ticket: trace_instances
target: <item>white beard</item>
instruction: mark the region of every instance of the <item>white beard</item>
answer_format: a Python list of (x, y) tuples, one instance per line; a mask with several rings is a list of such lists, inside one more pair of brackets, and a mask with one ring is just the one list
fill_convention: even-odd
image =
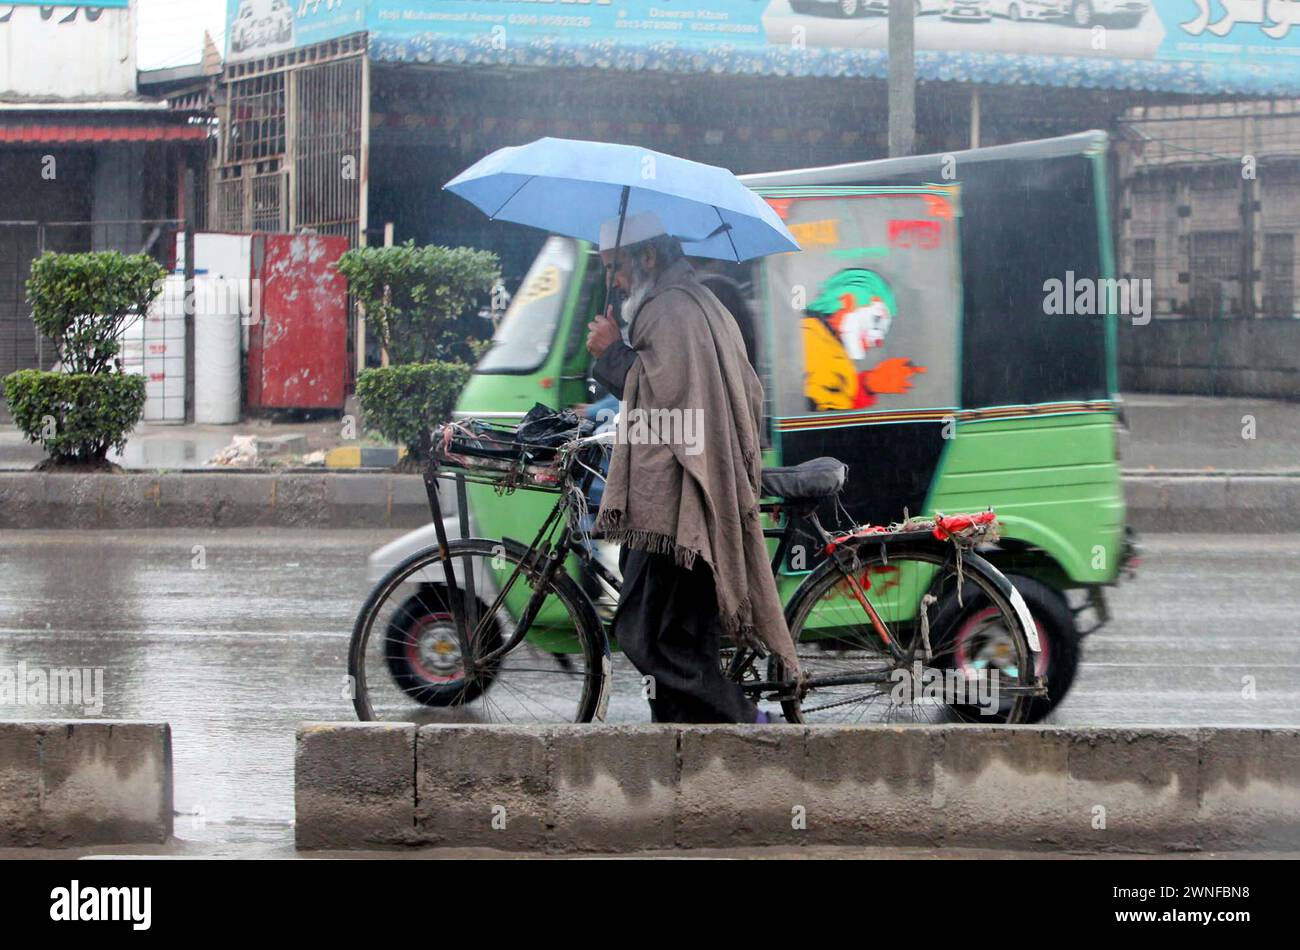
[(648, 294), (653, 282), (650, 278), (637, 281), (637, 285), (631, 290), (621, 306), (621, 315), (625, 326), (630, 326), (631, 322)]

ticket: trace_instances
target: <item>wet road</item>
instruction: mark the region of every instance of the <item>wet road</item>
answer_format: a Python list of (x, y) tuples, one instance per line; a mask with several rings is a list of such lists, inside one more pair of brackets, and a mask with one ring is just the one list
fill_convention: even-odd
[[(7, 532), (0, 547), (0, 667), (87, 667), (104, 669), (103, 709), (0, 706), (1, 718), (120, 718), (170, 721), (173, 727), (178, 837), (196, 841), (270, 841), (286, 839), (292, 818), (293, 729), (303, 720), (351, 720), (344, 670), (350, 626), (366, 590), (365, 555), (395, 534), (371, 531), (183, 531), (149, 532)], [(1113, 593), (1115, 621), (1085, 642), (1085, 661), (1073, 691), (1054, 716), (1060, 725), (1300, 724), (1300, 536), (1246, 537), (1167, 535), (1148, 537), (1141, 576)], [(646, 718), (631, 668), (617, 666), (609, 719), (621, 722)]]

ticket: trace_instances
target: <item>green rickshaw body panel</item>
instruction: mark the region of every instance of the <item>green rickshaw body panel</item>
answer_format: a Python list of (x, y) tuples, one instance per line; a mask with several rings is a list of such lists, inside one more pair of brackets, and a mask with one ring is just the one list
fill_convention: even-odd
[[(502, 319), (492, 347), (484, 355), (457, 402), (457, 417), (473, 417), (509, 423), (519, 419), (538, 402), (555, 407), (581, 402), (582, 375), (578, 377), (577, 388), (566, 364), (573, 361), (569, 345), (591, 272), (587, 246), (575, 240), (553, 236), (542, 249)], [(471, 483), (465, 486), (477, 536), (489, 538), (511, 538), (527, 547), (556, 502), (556, 493), (522, 490), (503, 495), (487, 484)], [(544, 605), (528, 638), (542, 648), (571, 653), (577, 649), (563, 608), (554, 602)], [(507, 596), (507, 607), (518, 617), (531, 591), (518, 583)], [(504, 569), (496, 572), (498, 583), (504, 582), (510, 572)]]
[[(943, 366), (944, 357), (958, 356), (952, 401), (914, 398), (921, 388), (875, 393), (872, 405), (860, 410), (810, 405), (792, 414), (789, 393), (782, 396), (776, 427), (784, 465), (830, 454), (851, 464), (845, 502), (855, 521), (884, 524), (912, 514), (996, 509), (1008, 544), (1037, 549), (1055, 587), (1113, 583), (1119, 572), (1125, 513), (1116, 443), (1115, 319), (1103, 309), (1064, 315), (1047, 306), (1049, 282), (1104, 280), (1114, 277), (1106, 181), (1107, 136), (1094, 132), (1064, 138), (958, 153), (748, 176), (743, 180), (781, 210), (781, 200), (947, 188), (957, 193), (961, 292), (942, 313), (924, 312), (928, 345), (906, 352), (913, 366)], [(790, 287), (800, 280), (765, 264), (769, 318), (780, 316)], [(912, 317), (906, 300), (907, 266), (889, 276), (893, 295), (876, 294), (905, 326)], [(882, 273), (907, 243), (890, 241), (870, 267)], [(780, 587), (787, 599), (806, 573), (787, 562)], [(864, 249), (855, 241), (816, 250), (838, 257)], [(919, 232), (913, 221), (891, 221), (888, 236)], [(787, 339), (785, 359), (798, 364), (809, 360)], [(853, 368), (871, 371), (874, 353)], [(947, 279), (941, 269), (930, 276), (936, 284)]]

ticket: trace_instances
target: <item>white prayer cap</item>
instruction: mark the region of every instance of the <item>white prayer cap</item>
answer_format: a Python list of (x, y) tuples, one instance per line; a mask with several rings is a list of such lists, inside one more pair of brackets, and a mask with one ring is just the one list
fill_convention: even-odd
[[(666, 233), (658, 215), (651, 210), (642, 213), (628, 216), (625, 221), (619, 247), (629, 247)], [(600, 231), (600, 252), (614, 250), (618, 234), (619, 221), (617, 217), (602, 223)]]

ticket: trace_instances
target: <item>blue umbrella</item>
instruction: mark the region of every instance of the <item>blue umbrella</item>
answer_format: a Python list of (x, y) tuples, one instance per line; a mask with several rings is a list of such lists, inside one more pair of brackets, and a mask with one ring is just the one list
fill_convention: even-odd
[(687, 255), (739, 262), (771, 254), (801, 250), (772, 208), (743, 184), (729, 170), (627, 145), (570, 140), (546, 137), (526, 145), (498, 149), (443, 186), (474, 204), (492, 218), (523, 224), (597, 243), (602, 222), (650, 211), (656, 212), (666, 232), (680, 239)]

